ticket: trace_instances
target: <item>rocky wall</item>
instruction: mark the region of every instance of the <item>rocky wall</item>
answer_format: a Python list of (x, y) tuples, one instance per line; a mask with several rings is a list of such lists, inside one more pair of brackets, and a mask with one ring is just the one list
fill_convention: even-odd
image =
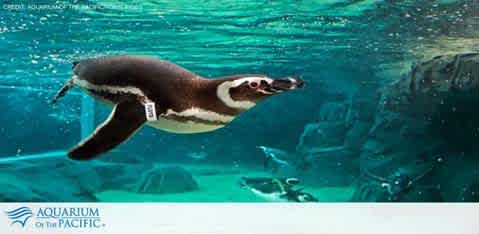
[(479, 179), (477, 176), (479, 164), (478, 152), (479, 128), (479, 71), (479, 54), (475, 53), (439, 56), (430, 60), (413, 66), (410, 75), (382, 89), (373, 124), (368, 133), (367, 140), (360, 148), (360, 168), (361, 174), (354, 200), (359, 201), (477, 201)]

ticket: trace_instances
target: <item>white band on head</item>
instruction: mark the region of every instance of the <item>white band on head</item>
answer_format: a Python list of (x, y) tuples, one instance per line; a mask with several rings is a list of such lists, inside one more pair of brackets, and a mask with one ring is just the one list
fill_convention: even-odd
[(230, 93), (230, 89), (239, 85), (234, 83), (236, 81), (228, 81), (221, 84), (217, 87), (217, 95), (220, 100), (226, 105), (232, 108), (247, 109), (253, 107), (256, 103), (249, 101), (239, 101), (233, 100)]
[[(274, 81), (272, 79), (265, 77), (246, 77), (231, 81), (227, 81), (219, 85), (217, 89), (217, 95), (223, 103), (224, 103), (228, 106), (234, 108), (244, 109), (248, 109), (256, 105), (256, 103), (251, 101), (239, 101), (233, 100), (230, 93), (230, 89), (239, 86), (245, 82), (258, 82), (265, 81), (269, 84), (270, 84)], [(259, 91), (262, 92), (266, 94), (271, 94), (271, 93), (261, 90)]]

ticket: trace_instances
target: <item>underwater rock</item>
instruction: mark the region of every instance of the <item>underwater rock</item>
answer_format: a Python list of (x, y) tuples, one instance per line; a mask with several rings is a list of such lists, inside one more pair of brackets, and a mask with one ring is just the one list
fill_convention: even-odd
[[(320, 122), (306, 125), (297, 146), (297, 153), (303, 155), (303, 161), (306, 162), (307, 169), (298, 170), (297, 175), (304, 179), (305, 183), (321, 186), (349, 186), (359, 174), (358, 161), (359, 153), (361, 146), (367, 139), (368, 133), (374, 118), (358, 109), (365, 106), (365, 99), (356, 97), (346, 99), (342, 102), (329, 102), (322, 105), (320, 115)], [(373, 106), (369, 103), (368, 107)]]
[(65, 158), (44, 158), (41, 160), (29, 160), (5, 162), (1, 164), (2, 172), (0, 179), (0, 186), (3, 188), (0, 194), (0, 201), (35, 202), (86, 202), (97, 201), (94, 193), (101, 191), (101, 179), (92, 168), (90, 164), (75, 163)]
[(199, 188), (197, 183), (190, 172), (181, 167), (175, 166), (170, 167), (154, 167), (143, 174), (136, 188), (136, 193), (150, 193), (154, 194), (177, 193), (187, 192), (192, 191), (200, 189)]
[(449, 152), (441, 155), (442, 165), (438, 167), (434, 177), (441, 188), (441, 192), (444, 198), (444, 200), (452, 202), (477, 202), (479, 198), (479, 160), (477, 157), (477, 153), (473, 152)]
[(310, 168), (307, 170), (301, 171), (301, 177), (305, 183), (320, 186), (347, 186), (351, 185), (359, 173), (357, 154), (344, 148), (337, 148), (337, 150), (321, 153), (311, 154), (307, 156), (306, 161), (310, 164)]
[(320, 109), (319, 122), (315, 123), (310, 123), (305, 126), (296, 149), (300, 153), (309, 153), (313, 151), (319, 151), (323, 148), (343, 146), (346, 134), (356, 119), (353, 115), (352, 108), (352, 101), (351, 99), (347, 102), (328, 102), (322, 105)]
[(56, 172), (52, 171), (47, 172), (39, 170), (35, 172), (31, 171), (19, 170), (21, 171), (13, 171), (0, 175), (0, 186), (2, 187), (2, 191), (0, 194), (0, 201), (31, 202), (92, 202), (97, 200), (92, 191), (87, 188), (85, 188), (76, 181)]
[(92, 193), (100, 192), (103, 188), (103, 181), (107, 179), (112, 177), (101, 177), (95, 169), (94, 162), (87, 162), (89, 163), (84, 162), (80, 163), (65, 159), (60, 161), (56, 162), (55, 169), (56, 172), (70, 179), (75, 181), (86, 190)]
[(350, 150), (359, 152), (361, 148), (361, 147), (367, 139), (369, 131), (371, 127), (371, 123), (361, 121), (357, 121), (347, 132), (345, 137), (345, 141), (344, 143), (345, 147), (349, 148)]
[[(75, 183), (72, 179), (71, 181), (60, 183), (55, 182), (56, 186), (52, 187), (42, 183), (38, 185), (30, 185), (34, 193), (41, 197), (43, 201), (54, 202), (94, 202), (98, 200), (94, 194), (90, 191)], [(50, 183), (55, 179), (49, 177)], [(60, 174), (56, 176), (61, 176)]]
[(438, 56), (428, 61), (420, 63), (413, 67), (410, 75), (407, 77), (398, 81), (385, 89), (381, 98), (381, 109), (417, 116), (423, 114), (429, 115), (437, 112), (441, 106), (449, 99), (457, 97), (463, 97), (471, 99), (477, 99), (479, 87), (479, 53), (467, 53), (463, 54)]
[(2, 173), (0, 176), (0, 186), (2, 190), (0, 194), (0, 202), (38, 202), (47, 201), (41, 197), (36, 194), (30, 189), (28, 181), (23, 180), (11, 174)]
[[(45, 201), (54, 202), (85, 202), (98, 201), (94, 195), (98, 190), (90, 185), (88, 185), (88, 181), (79, 179), (79, 174), (73, 177), (65, 176), (62, 171), (50, 170), (46, 171), (42, 168), (37, 166), (33, 168), (20, 170), (21, 175), (20, 177), (26, 181), (28, 181), (28, 185), (32, 192), (40, 197)], [(91, 183), (95, 183), (94, 181), (90, 181)]]
[[(477, 167), (478, 161), (474, 156), (479, 149), (477, 145), (479, 124), (479, 113), (470, 107), (479, 105), (479, 53), (474, 53), (438, 56), (428, 61), (420, 63), (413, 67), (410, 75), (382, 89), (381, 95), (374, 122), (367, 136), (367, 141), (361, 146), (360, 163), (362, 178), (358, 184), (355, 199), (359, 201), (459, 201), (467, 199), (476, 199), (469, 193), (460, 191), (474, 190), (472, 184), (479, 182), (471, 179), (477, 177), (470, 174), (474, 168), (464, 169), (465, 164)], [(424, 172), (425, 168), (435, 168), (429, 172), (435, 175), (414, 182), (414, 186), (410, 186), (399, 195), (392, 197), (380, 186), (391, 182), (378, 181), (378, 178), (391, 178), (391, 172), (407, 169), (411, 179)], [(457, 157), (457, 152), (461, 152), (462, 157), (460, 163), (453, 163)], [(375, 171), (376, 176), (364, 176), (369, 172)], [(437, 165), (440, 156), (441, 166)]]
[(344, 121), (346, 117), (348, 109), (348, 108), (347, 104), (340, 102), (329, 102), (322, 105), (321, 106), (319, 116), (319, 121)]
[(346, 134), (344, 143), (345, 147), (354, 152), (360, 152), (362, 146), (366, 141), (368, 137), (369, 132), (374, 122), (376, 113), (378, 99), (377, 95), (368, 93), (367, 96), (362, 97), (358, 94), (353, 96), (351, 99), (350, 109), (346, 117), (347, 126), (351, 126), (350, 127)]
[(117, 163), (99, 162), (95, 163), (93, 167), (96, 172), (100, 178), (102, 190), (121, 190), (130, 191), (135, 189), (137, 185), (138, 181), (138, 175), (140, 175), (148, 169), (145, 164), (137, 164)]
[(306, 125), (302, 134), (300, 138), (299, 143), (297, 147), (297, 151), (306, 153), (311, 151), (315, 151), (316, 148), (332, 147), (337, 146), (342, 146), (344, 143), (345, 135), (347, 131), (348, 127), (344, 121), (335, 121), (333, 122), (328, 122), (312, 123)]

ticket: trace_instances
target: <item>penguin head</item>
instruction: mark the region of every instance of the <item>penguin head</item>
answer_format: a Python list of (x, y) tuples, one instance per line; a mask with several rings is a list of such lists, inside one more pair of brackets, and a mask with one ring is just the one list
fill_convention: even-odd
[(287, 78), (275, 79), (260, 75), (240, 75), (238, 76), (230, 77), (226, 79), (218, 85), (217, 92), (218, 97), (229, 107), (241, 109), (249, 109), (257, 103), (269, 97), (279, 93), (300, 88), (304, 86), (304, 81), (298, 78), (286, 77)]
[(412, 185), (413, 181), (413, 179), (407, 174), (402, 172), (398, 172), (393, 175), (391, 182), (389, 183), (389, 187), (387, 186), (382, 186), (388, 188), (388, 192), (391, 194), (399, 194), (407, 190)]
[(293, 186), (299, 184), (299, 182), (300, 182), (298, 178), (291, 177), (286, 179), (285, 178), (285, 182), (288, 186), (289, 185)]

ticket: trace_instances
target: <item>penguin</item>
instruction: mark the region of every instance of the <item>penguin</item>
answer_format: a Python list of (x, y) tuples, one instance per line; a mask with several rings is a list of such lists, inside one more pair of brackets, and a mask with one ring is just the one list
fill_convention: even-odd
[(292, 167), (290, 163), (285, 160), (290, 157), (288, 153), (282, 150), (264, 146), (258, 146), (257, 148), (261, 150), (264, 154), (265, 155), (265, 159), (263, 165), (265, 170), (267, 170), (270, 166), (275, 174), (279, 169), (281, 167)]
[(103, 123), (99, 125), (91, 135), (72, 148), (68, 153), (69, 158), (76, 160), (88, 160), (107, 152), (124, 142), (145, 125), (169, 132), (180, 134), (189, 134), (213, 131), (221, 128), (233, 121), (238, 115), (253, 107), (261, 101), (276, 94), (303, 87), (305, 82), (298, 78), (287, 77), (280, 79), (274, 79), (264, 75), (252, 74), (234, 75), (210, 79), (202, 77), (188, 70), (170, 62), (151, 57), (125, 56), (107, 56), (82, 60), (73, 62), (73, 75), (56, 94), (51, 102), (55, 103), (66, 94), (69, 89), (75, 86), (80, 88), (96, 99), (113, 107), (111, 114)]
[(274, 202), (317, 202), (318, 200), (312, 195), (308, 193), (302, 191), (304, 188), (296, 189), (292, 188), (299, 183), (299, 179), (292, 177), (279, 179), (275, 178), (263, 177), (242, 177), (240, 181), (240, 187), (248, 189), (253, 193), (267, 201)]
[(277, 173), (280, 168), (296, 168), (299, 172), (303, 172), (310, 169), (312, 165), (308, 158), (304, 156), (297, 152), (292, 153), (276, 148), (264, 146), (258, 146), (257, 148), (261, 150), (265, 157), (263, 164), (264, 169), (267, 170), (270, 168), (273, 173)]

